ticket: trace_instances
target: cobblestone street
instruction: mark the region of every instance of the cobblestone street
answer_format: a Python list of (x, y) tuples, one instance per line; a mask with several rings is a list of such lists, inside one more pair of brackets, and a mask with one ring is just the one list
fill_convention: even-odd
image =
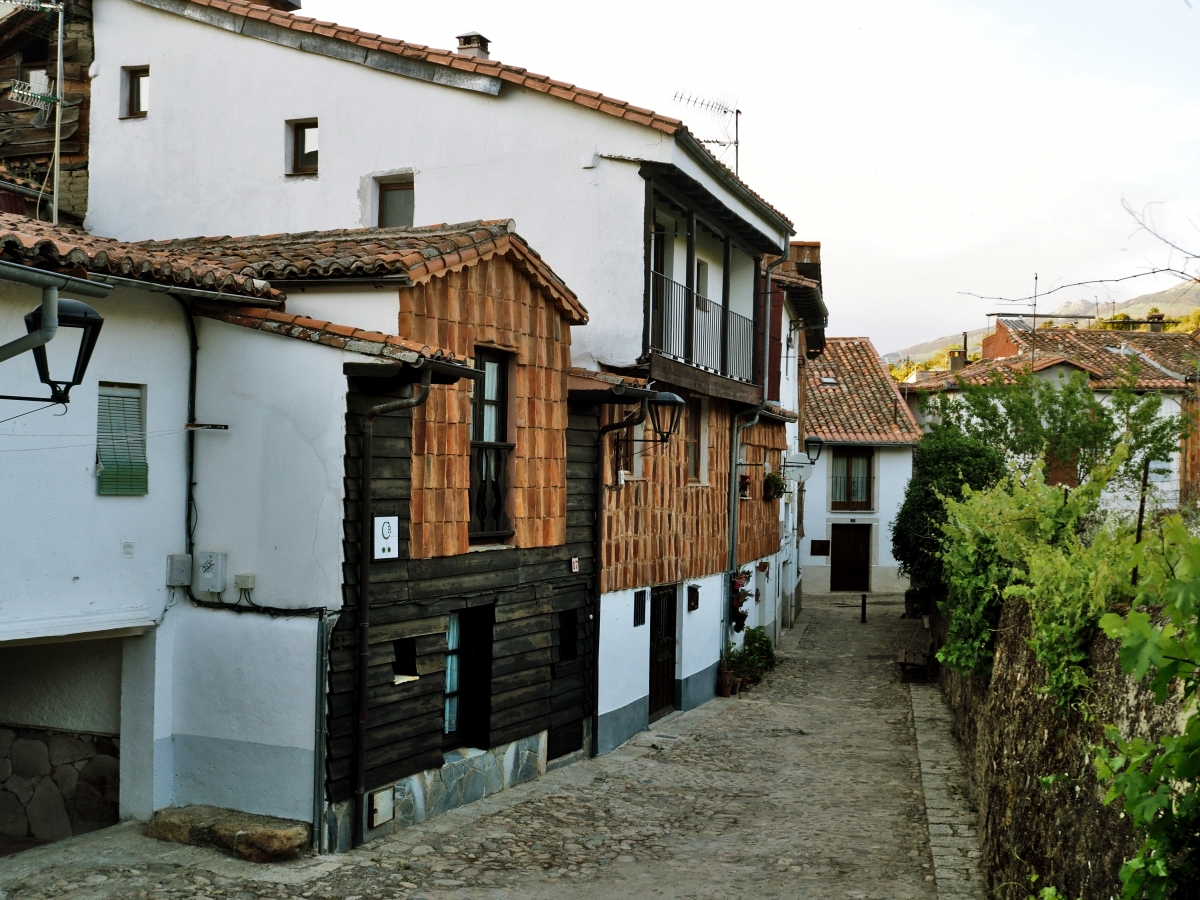
[(127, 825), (0, 860), (0, 897), (12, 900), (43, 898), (298, 898), (385, 900), (389, 898), (561, 898), (567, 881), (575, 898), (708, 897), (851, 898), (964, 898), (977, 896), (973, 819), (964, 802), (957, 752), (948, 734), (949, 719), (934, 688), (901, 684), (894, 664), (896, 649), (926, 640), (920, 621), (901, 619), (901, 597), (874, 598), (866, 625), (860, 624), (857, 597), (808, 598), (800, 623), (782, 641), (783, 662), (763, 683), (744, 695), (661, 720), (625, 747), (607, 756), (553, 771), (544, 778), (444, 815), (343, 856), (311, 857), (288, 864), (257, 866), (201, 849), (164, 844), (141, 836), (137, 826)]

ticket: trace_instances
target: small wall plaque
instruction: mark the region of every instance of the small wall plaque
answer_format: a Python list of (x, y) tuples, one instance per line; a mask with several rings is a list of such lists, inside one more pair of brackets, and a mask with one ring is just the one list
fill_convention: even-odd
[(399, 521), (398, 516), (375, 516), (374, 521), (374, 553), (373, 558), (377, 560), (398, 558), (399, 530)]

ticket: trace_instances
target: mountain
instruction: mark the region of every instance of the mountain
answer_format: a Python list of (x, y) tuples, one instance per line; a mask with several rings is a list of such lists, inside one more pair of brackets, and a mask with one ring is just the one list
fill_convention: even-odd
[[(1102, 318), (1124, 312), (1132, 318), (1141, 319), (1154, 307), (1169, 317), (1183, 316), (1200, 306), (1200, 282), (1183, 282), (1164, 290), (1139, 296), (1123, 302), (1100, 304), (1099, 313)], [(915, 362), (922, 362), (948, 346), (961, 347), (963, 334), (959, 332), (919, 343), (893, 353), (885, 354), (887, 358), (903, 359), (910, 358)], [(1053, 319), (1055, 315), (1096, 315), (1095, 303), (1083, 300), (1067, 301), (1051, 312), (1039, 313), (1038, 322)], [(983, 337), (992, 332), (990, 327), (967, 332), (969, 353), (980, 351)]]

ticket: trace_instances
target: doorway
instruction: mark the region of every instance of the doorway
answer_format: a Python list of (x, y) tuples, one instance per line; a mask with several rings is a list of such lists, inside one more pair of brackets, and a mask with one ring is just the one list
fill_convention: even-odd
[(649, 722), (652, 722), (675, 709), (676, 629), (677, 585), (654, 587), (651, 593), (650, 632)]
[(835, 524), (832, 526), (830, 591), (851, 591), (866, 592), (870, 590), (870, 545), (871, 525)]

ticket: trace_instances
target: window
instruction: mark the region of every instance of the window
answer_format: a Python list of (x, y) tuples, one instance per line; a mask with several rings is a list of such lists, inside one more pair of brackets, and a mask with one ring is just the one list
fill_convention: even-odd
[(476, 353), (476, 367), (483, 372), (483, 377), (474, 381), (472, 389), (472, 411), (470, 427), (471, 451), (471, 467), (469, 539), (473, 541), (484, 542), (512, 535), (507, 514), (507, 470), (509, 453), (515, 445), (507, 441), (507, 418), (508, 396), (507, 377), (508, 359), (505, 355), (480, 348)]
[(689, 585), (687, 588), (687, 611), (692, 612), (698, 610), (699, 606), (700, 588), (698, 585)]
[(402, 684), (419, 680), (416, 659), (416, 637), (397, 640), (393, 642), (394, 659), (392, 664), (393, 668), (394, 684)]
[(701, 479), (703, 406), (700, 398), (689, 398), (685, 410), (685, 440), (688, 480), (698, 483)]
[(379, 207), (378, 224), (380, 228), (403, 227), (412, 227), (414, 223), (414, 183), (410, 180), (379, 184)]
[(315, 174), (318, 170), (318, 125), (316, 121), (298, 122), (292, 124), (293, 138), (292, 174)]
[(126, 69), (124, 73), (125, 91), (124, 116), (129, 117), (143, 117), (147, 115), (149, 104), (149, 77), (150, 71), (148, 67)]
[(570, 609), (558, 612), (559, 662), (575, 661), (578, 657), (578, 643), (577, 610)]
[(146, 453), (146, 434), (143, 386), (102, 382), (99, 389), (96, 467), (99, 495), (144, 495), (148, 493), (148, 467)]
[(492, 638), (495, 606), (488, 605), (450, 614), (447, 618), (444, 712), (444, 747), (451, 749), (464, 746), (486, 749), (489, 744), (491, 694)]
[(870, 449), (835, 451), (832, 465), (831, 506), (832, 510), (868, 510), (872, 508), (872, 465), (873, 455)]
[(709, 298), (709, 264), (702, 260), (696, 260), (696, 271), (695, 290), (698, 295), (705, 298)]
[(634, 597), (634, 611), (633, 626), (637, 627), (645, 625), (646, 621), (646, 590), (640, 590), (635, 592)]

